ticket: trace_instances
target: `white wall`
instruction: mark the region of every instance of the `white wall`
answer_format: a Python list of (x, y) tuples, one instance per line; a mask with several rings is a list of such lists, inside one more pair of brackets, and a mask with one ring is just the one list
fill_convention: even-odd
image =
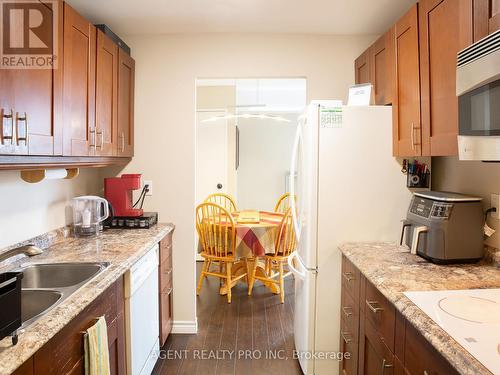
[(153, 180), (155, 193), (146, 203), (147, 210), (159, 210), (161, 221), (173, 221), (177, 225), (174, 237), (174, 322), (193, 323), (196, 315), (194, 233), (195, 183), (195, 82), (197, 78), (231, 78), (302, 77), (307, 78), (308, 98), (346, 98), (347, 90), (354, 80), (353, 60), (376, 38), (372, 36), (365, 37), (257, 34), (182, 34), (157, 36), (134, 36), (126, 38), (136, 62), (135, 151), (136, 155), (125, 171), (143, 173), (146, 179)]
[(64, 226), (72, 222), (71, 210), (69, 210), (69, 202), (73, 197), (81, 195), (95, 194), (99, 192), (102, 186), (99, 169), (82, 169), (79, 176), (72, 180), (49, 180), (34, 184), (27, 183), (22, 180), (18, 171), (0, 171), (0, 195), (1, 199), (0, 210), (0, 249)]
[(278, 198), (285, 193), (285, 177), (289, 171), (292, 148), (296, 130), (298, 114), (280, 114), (280, 116), (289, 119), (291, 123), (279, 122), (273, 120), (247, 119), (242, 118), (238, 120), (238, 126), (240, 130), (240, 166), (238, 170), (237, 181), (238, 190), (237, 199), (239, 209), (249, 209), (273, 211)]
[[(500, 164), (496, 163), (486, 163), (479, 161), (461, 161), (456, 157), (434, 157), (432, 160), (432, 180), (433, 190), (438, 190), (451, 191), (483, 197), (483, 207), (485, 210), (490, 207), (490, 195), (493, 193), (500, 194)], [(489, 217), (488, 221), (488, 225), (498, 231), (492, 237), (486, 240), (486, 244), (496, 248), (500, 248), (500, 220)]]

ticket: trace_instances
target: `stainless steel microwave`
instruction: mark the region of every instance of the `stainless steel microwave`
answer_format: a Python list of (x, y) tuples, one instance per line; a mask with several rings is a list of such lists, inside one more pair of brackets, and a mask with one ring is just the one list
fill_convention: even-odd
[(500, 161), (500, 29), (458, 53), (457, 66), (456, 87), (459, 104), (459, 134), (458, 138), (459, 160), (468, 160)]

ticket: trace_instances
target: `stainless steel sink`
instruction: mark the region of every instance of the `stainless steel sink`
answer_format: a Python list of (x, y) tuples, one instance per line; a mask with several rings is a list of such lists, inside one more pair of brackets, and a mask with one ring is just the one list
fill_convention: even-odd
[(23, 273), (21, 297), (22, 309), (22, 329), (35, 321), (46, 313), (52, 308), (63, 301), (109, 266), (109, 263), (48, 263), (42, 264), (29, 265), (18, 270)]
[(63, 296), (61, 292), (50, 290), (21, 290), (21, 297), (22, 325), (27, 326), (38, 317), (55, 305)]
[(26, 267), (22, 269), (23, 275), (22, 284), (22, 288), (64, 288), (71, 287), (91, 279), (95, 275), (105, 268), (105, 264), (99, 263), (59, 263), (55, 264), (39, 264)]

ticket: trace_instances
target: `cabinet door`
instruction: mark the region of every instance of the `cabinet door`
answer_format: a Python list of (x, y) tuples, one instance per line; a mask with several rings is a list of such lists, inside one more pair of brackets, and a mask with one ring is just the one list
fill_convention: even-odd
[(474, 8), (474, 41), (480, 40), (486, 36), (500, 29), (500, 0), (473, 0)]
[(340, 362), (340, 371), (342, 375), (357, 375), (358, 353), (358, 339), (357, 334), (353, 333), (348, 324), (344, 319), (341, 319), (340, 346), (340, 351), (344, 353), (349, 353), (349, 355)]
[(172, 313), (173, 309), (172, 300), (172, 288), (165, 291), (160, 293), (160, 346), (164, 345), (171, 331), (172, 327), (173, 318)]
[(17, 146), (15, 134), (15, 116), (14, 109), (15, 111), (14, 92), (14, 71), (9, 69), (0, 69), (0, 86), (3, 90), (0, 90), (0, 155), (11, 154), (27, 154), (27, 147), (22, 148)]
[[(62, 134), (60, 117), (61, 79), (62, 69), (32, 68), (22, 69), (0, 69), (0, 82), (2, 89), (0, 104), (2, 124), (0, 143), (0, 154), (61, 155), (61, 148)], [(62, 22), (62, 2), (53, 2), (49, 4), (33, 4), (43, 15), (44, 19), (53, 21), (43, 23), (41, 32), (52, 36), (53, 22)], [(47, 52), (61, 59), (62, 30), (59, 30), (54, 48), (58, 50)], [(25, 33), (20, 24), (13, 27), (19, 28), (18, 34)], [(53, 19), (54, 15), (59, 15), (59, 19)], [(55, 11), (54, 7), (59, 7), (58, 12)]]
[(83, 374), (85, 369), (83, 337), (83, 332), (94, 324), (97, 317), (104, 316), (107, 324), (108, 346), (110, 353), (110, 365), (112, 374), (125, 374), (125, 358), (123, 306), (123, 278), (122, 277), (106, 290), (94, 301), (65, 326), (34, 355), (34, 375), (57, 374)]
[(65, 3), (64, 8), (64, 60), (63, 131), (63, 154), (70, 156), (86, 156), (95, 154), (96, 147), (95, 138), (95, 75), (96, 53), (96, 30), (94, 26)]
[(397, 156), (421, 156), (420, 98), (419, 42), (418, 29), (418, 4), (416, 4), (398, 21), (395, 27), (395, 55), (396, 59), (395, 84), (393, 103), (393, 153)]
[[(442, 156), (457, 155), (458, 151), (457, 137), (458, 133), (458, 100), (456, 94), (456, 67), (457, 53), (468, 45), (462, 39), (465, 25), (460, 23), (460, 5), (464, 1), (450, 0), (421, 0), (419, 4), (420, 61), (421, 81), (422, 154), (428, 156)], [(472, 36), (472, 28), (470, 27), (468, 33)]]
[(405, 357), (404, 364), (407, 371), (411, 374), (445, 375), (454, 375), (458, 373), (411, 324), (407, 321), (406, 326)]
[(117, 133), (118, 81), (118, 46), (101, 31), (97, 30), (97, 52), (96, 75), (96, 118), (95, 125), (96, 155), (112, 156), (117, 143)]
[(387, 105), (392, 103), (393, 77), (394, 76), (393, 72), (395, 67), (394, 54), (394, 28), (391, 28), (372, 45), (370, 49), (370, 55), (371, 81), (374, 85), (375, 103), (378, 105)]
[(366, 320), (362, 320), (360, 335), (360, 351), (359, 374), (370, 375), (393, 375), (394, 371), (394, 356), (391, 352), (378, 337), (374, 328), (372, 327), (370, 322)]
[(355, 60), (355, 83), (358, 84), (370, 83), (370, 60), (369, 55), (370, 53), (369, 48)]
[(118, 129), (116, 155), (127, 157), (133, 156), (134, 152), (134, 100), (135, 78), (135, 60), (126, 54), (123, 50), (119, 49), (118, 88)]

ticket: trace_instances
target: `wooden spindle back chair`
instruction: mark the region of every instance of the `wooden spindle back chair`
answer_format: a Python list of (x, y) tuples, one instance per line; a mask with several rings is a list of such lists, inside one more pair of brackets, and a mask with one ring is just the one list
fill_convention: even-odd
[[(243, 277), (247, 277), (247, 271), (234, 279), (231, 274), (232, 266), (236, 260), (235, 255), (236, 231), (235, 223), (230, 212), (223, 207), (216, 204), (207, 202), (199, 205), (196, 209), (196, 226), (199, 238), (202, 248), (200, 255), (204, 258), (204, 262), (197, 289), (197, 295), (199, 295), (205, 276), (212, 276), (227, 280), (226, 281), (228, 303), (231, 303), (231, 289), (237, 281)], [(219, 272), (211, 271), (210, 267), (212, 263), (219, 263)]]
[(231, 213), (232, 212), (236, 212), (237, 210), (236, 204), (234, 199), (230, 195), (223, 193), (216, 193), (210, 195), (205, 199), (204, 203), (214, 203), (222, 207)]
[(291, 199), (296, 199), (294, 198), (289, 194), (291, 193), (285, 193), (280, 197), (275, 206), (274, 211), (275, 212), (285, 214), (291, 206)]
[(276, 234), (275, 247), (275, 254), (267, 254), (263, 257), (258, 258), (264, 258), (267, 277), (256, 276), (256, 271), (258, 260), (256, 257), (250, 278), (249, 285), (248, 295), (251, 295), (255, 280), (257, 279), (266, 282), (271, 282), (279, 285), (280, 289), (280, 297), (281, 303), (284, 303), (284, 279), (292, 273), (288, 271), (285, 273), (283, 265), (288, 261), (288, 258), (296, 248), (296, 239), (291, 210), (289, 208), (284, 215)]

